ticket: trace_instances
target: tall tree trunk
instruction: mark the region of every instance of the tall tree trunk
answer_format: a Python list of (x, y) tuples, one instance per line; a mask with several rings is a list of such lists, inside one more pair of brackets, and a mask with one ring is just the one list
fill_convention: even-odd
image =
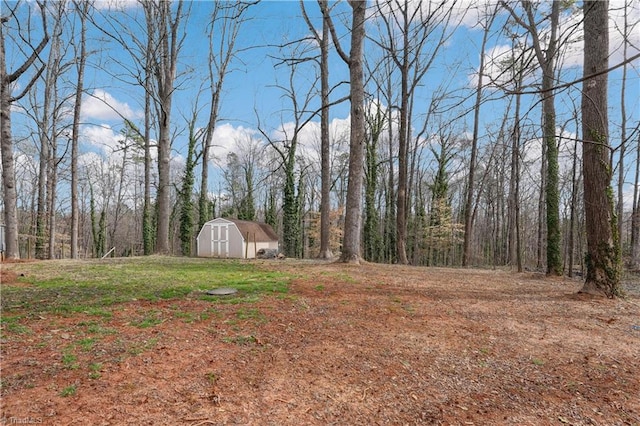
[[(319, 257), (322, 259), (331, 259), (333, 256), (330, 243), (330, 217), (331, 205), (330, 201), (331, 181), (331, 168), (329, 126), (329, 68), (328, 64), (329, 42), (329, 26), (326, 17), (323, 16), (323, 21), (322, 36), (320, 40), (321, 59), (320, 63), (321, 73), (321, 98), (322, 102), (321, 121), (321, 183), (320, 220), (320, 252)], [(327, 8), (326, 0), (318, 0), (319, 3), (325, 3), (322, 7)]]
[(361, 256), (360, 248), (362, 213), (362, 198), (364, 167), (363, 168), (365, 137), (364, 100), (363, 63), (363, 51), (365, 35), (366, 2), (355, 0), (348, 0), (352, 10), (351, 47), (349, 58), (350, 80), (351, 126), (350, 135), (349, 173), (347, 192), (343, 245), (341, 261), (352, 263), (359, 263)]
[(632, 207), (631, 240), (631, 267), (633, 270), (637, 270), (640, 263), (640, 209), (638, 193), (640, 189), (640, 132), (638, 138), (636, 152), (636, 162), (634, 182), (633, 203)]
[(543, 37), (539, 30), (540, 25), (534, 13), (534, 3), (529, 0), (522, 0), (522, 4), (526, 17), (526, 21), (517, 15), (508, 3), (501, 2), (502, 6), (508, 10), (514, 20), (525, 29), (530, 35), (537, 61), (542, 71), (542, 112), (543, 142), (546, 152), (546, 172), (544, 190), (546, 214), (547, 241), (546, 248), (546, 270), (548, 275), (562, 275), (561, 239), (559, 212), (559, 194), (558, 183), (559, 179), (558, 150), (555, 134), (556, 119), (554, 93), (555, 71), (558, 49), (558, 36), (561, 0), (553, 0), (549, 17), (549, 32)]
[(474, 115), (473, 134), (471, 144), (471, 151), (468, 169), (468, 177), (464, 210), (464, 218), (465, 222), (464, 233), (463, 247), (462, 266), (469, 266), (471, 261), (472, 253), (472, 245), (471, 247), (474, 220), (473, 211), (474, 213), (473, 203), (475, 187), (475, 179), (480, 121), (479, 119), (482, 102), (482, 94), (485, 63), (485, 52), (490, 28), (494, 19), (496, 14), (497, 9), (491, 16), (487, 24), (484, 28), (480, 54), (480, 62), (478, 70), (478, 80), (476, 88), (476, 92), (474, 110)]
[[(152, 116), (151, 105), (152, 83), (153, 39), (149, 36), (147, 42), (147, 48), (145, 60), (146, 65), (145, 70), (145, 101), (144, 124), (144, 197), (142, 217), (142, 231), (143, 255), (149, 255), (153, 253), (155, 234), (153, 223), (153, 212), (151, 196), (151, 181), (152, 177), (151, 172), (152, 165), (151, 158), (151, 138)], [(148, 20), (147, 25), (148, 34), (151, 34), (152, 23)]]
[[(542, 108), (543, 112), (543, 128), (544, 142), (546, 146), (547, 170), (545, 191), (546, 195), (547, 248), (547, 275), (562, 275), (561, 236), (559, 214), (559, 193), (558, 184), (559, 180), (558, 149), (556, 138), (556, 117), (553, 85), (554, 87), (555, 60), (557, 53), (557, 38), (556, 34), (559, 22), (560, 0), (554, 0), (552, 4), (551, 21), (551, 34), (544, 54), (539, 46), (540, 40), (536, 38), (535, 44), (538, 58), (543, 70), (542, 84), (543, 98)], [(531, 17), (530, 22), (534, 23)]]
[[(520, 214), (519, 210), (520, 202), (519, 198), (520, 176), (520, 114), (521, 94), (516, 94), (516, 100), (514, 121), (514, 125), (511, 137), (512, 138), (511, 155), (511, 166), (508, 203), (508, 245), (509, 249), (508, 254), (508, 263), (512, 266), (517, 264), (517, 271), (522, 273), (522, 262), (520, 250), (519, 219)], [(519, 83), (523, 82), (520, 73)]]
[[(387, 263), (393, 263), (397, 260), (396, 236), (397, 238), (396, 225), (396, 215), (395, 206), (396, 208), (395, 184), (394, 177), (395, 177), (393, 156), (395, 152), (393, 142), (393, 117), (391, 109), (389, 111), (389, 124), (387, 128), (388, 132), (388, 167), (387, 194), (385, 200), (385, 223), (384, 244)], [(390, 69), (387, 72), (387, 95), (388, 106), (392, 105), (392, 73)], [(387, 61), (388, 66), (392, 65), (391, 61)]]
[[(407, 238), (407, 222), (408, 216), (407, 212), (408, 200), (407, 196), (408, 188), (408, 131), (409, 127), (408, 106), (409, 99), (408, 86), (408, 79), (409, 65), (408, 61), (409, 37), (407, 30), (403, 31), (403, 44), (402, 61), (396, 62), (400, 65), (401, 79), (400, 120), (399, 127), (398, 156), (398, 180), (396, 212), (397, 252), (397, 261), (401, 264), (407, 264), (408, 262), (406, 242)], [(408, 7), (405, 1), (405, 6), (402, 11), (405, 25), (407, 25), (407, 9)]]
[[(209, 220), (215, 216), (215, 212), (211, 210), (208, 186), (210, 152), (213, 141), (213, 134), (217, 125), (220, 108), (220, 104), (225, 78), (229, 72), (228, 68), (237, 53), (235, 46), (237, 37), (242, 25), (247, 20), (244, 16), (248, 8), (255, 3), (236, 0), (232, 2), (213, 2), (213, 7), (210, 30), (208, 34), (209, 40), (209, 74), (211, 94), (211, 102), (206, 133), (202, 149), (202, 163), (199, 202), (199, 215), (198, 224), (200, 229)], [(219, 40), (219, 44), (215, 45), (214, 40)]]
[(170, 178), (171, 142), (171, 115), (173, 95), (175, 90), (174, 84), (176, 76), (178, 55), (182, 39), (178, 32), (181, 22), (183, 1), (177, 1), (175, 13), (171, 11), (172, 3), (166, 0), (160, 0), (144, 4), (146, 19), (152, 22), (152, 32), (149, 36), (154, 38), (157, 55), (153, 59), (153, 67), (158, 99), (157, 104), (159, 133), (157, 145), (158, 155), (157, 221), (156, 226), (156, 254), (169, 254), (171, 250), (169, 238), (169, 231), (172, 208), (170, 196), (171, 185)]
[[(618, 233), (621, 248), (624, 240), (623, 236), (624, 208), (624, 187), (625, 171), (624, 162), (627, 146), (627, 140), (626, 129), (627, 123), (625, 93), (626, 95), (627, 64), (625, 63), (622, 70), (622, 79), (620, 93), (621, 134), (620, 138), (618, 172), (618, 201), (617, 205), (618, 227)], [(623, 38), (623, 59), (626, 63), (627, 57), (628, 39), (627, 31), (628, 27), (627, 16), (627, 5), (625, 0), (624, 13)]]
[[(517, 271), (522, 273), (523, 269), (521, 246), (520, 225), (520, 153), (521, 125), (520, 120), (521, 98), (521, 94), (516, 94), (513, 130), (511, 136), (512, 141), (511, 152), (511, 165), (510, 182), (508, 203), (509, 213), (509, 223), (508, 227), (509, 243), (508, 261), (511, 266), (517, 265)], [(520, 90), (522, 86), (524, 75), (524, 56), (519, 64), (514, 63), (513, 66), (517, 67), (516, 86), (516, 92)]]
[(321, 188), (320, 211), (320, 249), (318, 257), (322, 259), (331, 259), (333, 255), (330, 244), (330, 217), (331, 205), (330, 201), (331, 179), (329, 112), (330, 105), (329, 100), (329, 64), (328, 59), (329, 51), (330, 23), (328, 11), (328, 2), (324, 0), (316, 0), (323, 16), (322, 35), (318, 34), (306, 12), (303, 0), (299, 0), (304, 19), (320, 48), (320, 58), (321, 102), (320, 127), (321, 153)]
[(193, 239), (194, 227), (193, 206), (192, 195), (195, 177), (194, 176), (194, 171), (197, 161), (197, 156), (195, 150), (198, 137), (198, 133), (195, 129), (195, 125), (197, 117), (196, 104), (189, 126), (188, 150), (185, 165), (183, 180), (179, 196), (181, 200), (180, 205), (180, 241), (182, 254), (185, 256), (191, 256)]
[(19, 259), (18, 229), (17, 202), (16, 180), (15, 177), (11, 123), (11, 83), (6, 69), (3, 22), (0, 28), (0, 132), (1, 138), (2, 172), (4, 199), (5, 246), (3, 255), (9, 259)]
[[(37, 187), (38, 185), (36, 212), (35, 241), (35, 257), (38, 259), (46, 259), (45, 248), (46, 227), (47, 209), (47, 182), (49, 158), (50, 156), (49, 149), (51, 145), (49, 138), (48, 130), (50, 125), (49, 121), (50, 117), (50, 99), (52, 87), (49, 83), (50, 80), (49, 75), (46, 80), (42, 114), (42, 118), (38, 124), (40, 128), (39, 129), (40, 144), (38, 170)], [(50, 74), (51, 67), (47, 66), (46, 74)]]
[[(55, 259), (56, 225), (56, 212), (55, 205), (57, 197), (57, 180), (58, 176), (57, 169), (58, 165), (57, 154), (57, 129), (58, 121), (57, 114), (54, 112), (54, 119), (52, 125), (52, 139), (51, 154), (48, 169), (47, 189), (48, 197), (48, 204), (47, 209), (49, 213), (48, 218), (48, 227), (49, 231), (48, 240), (48, 253), (47, 257), (50, 259)], [(54, 96), (54, 100), (57, 104), (57, 93)], [(55, 93), (57, 90), (57, 84), (55, 84)]]
[(545, 215), (546, 197), (546, 191), (545, 191), (547, 176), (546, 168), (547, 168), (546, 144), (543, 141), (541, 149), (541, 155), (540, 159), (541, 165), (540, 170), (541, 182), (538, 200), (537, 219), (537, 232), (536, 239), (537, 237), (536, 250), (536, 268), (541, 271), (544, 267), (544, 262), (543, 262), (545, 251), (546, 222), (544, 219)]
[(79, 222), (78, 181), (78, 152), (79, 136), (80, 116), (82, 101), (82, 96), (84, 85), (84, 74), (86, 59), (86, 18), (91, 3), (87, 1), (81, 2), (74, 0), (74, 5), (80, 18), (80, 49), (77, 53), (77, 77), (74, 106), (74, 111), (72, 129), (71, 152), (71, 216), (70, 257), (77, 260), (79, 249)]
[(608, 73), (604, 72), (608, 66), (609, 43), (608, 26), (608, 0), (586, 0), (583, 7), (584, 15), (584, 64), (583, 71), (585, 76), (596, 75), (585, 80), (583, 84), (582, 109), (583, 168), (587, 242), (587, 276), (581, 292), (601, 294), (611, 297), (621, 295), (620, 278), (621, 269), (619, 239), (614, 208), (613, 192), (611, 186), (612, 173), (610, 168), (609, 154), (607, 96)]
[(365, 155), (366, 159), (365, 163), (366, 167), (365, 176), (365, 212), (363, 239), (365, 260), (375, 262), (379, 262), (382, 254), (379, 224), (379, 213), (376, 207), (375, 197), (377, 189), (378, 179), (378, 158), (377, 156), (379, 139), (386, 121), (379, 105), (375, 111), (366, 116), (367, 125), (369, 135), (366, 138)]
[(10, 91), (14, 82), (29, 70), (49, 41), (45, 9), (44, 5), (39, 4), (42, 21), (42, 36), (41, 40), (24, 62), (11, 73), (7, 73), (5, 50), (5, 24), (11, 18), (0, 16), (0, 149), (2, 156), (2, 181), (4, 193), (5, 257), (9, 259), (16, 259), (20, 257), (19, 251), (18, 230), (17, 196), (11, 125), (11, 106), (13, 102), (25, 96), (44, 70), (44, 66), (38, 69), (19, 94), (14, 97)]
[(577, 188), (578, 186), (576, 178), (577, 172), (577, 161), (578, 153), (577, 151), (578, 143), (577, 139), (574, 144), (574, 150), (572, 168), (571, 194), (570, 209), (569, 231), (569, 235), (567, 243), (568, 261), (568, 276), (573, 277), (574, 260), (575, 234), (576, 220)]
[(43, 98), (42, 103), (42, 115), (38, 121), (40, 141), (40, 153), (38, 175), (38, 199), (36, 225), (36, 255), (37, 259), (53, 258), (55, 238), (55, 214), (56, 164), (58, 121), (59, 116), (58, 109), (58, 81), (61, 76), (61, 39), (63, 28), (62, 18), (66, 7), (63, 3), (59, 3), (54, 6), (54, 25), (45, 73)]

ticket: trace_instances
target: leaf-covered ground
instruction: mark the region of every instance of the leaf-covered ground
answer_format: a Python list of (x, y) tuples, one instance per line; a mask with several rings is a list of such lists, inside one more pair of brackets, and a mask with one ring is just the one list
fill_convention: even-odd
[[(194, 294), (172, 300), (125, 302), (87, 313), (30, 315), (2, 321), (2, 418), (5, 423), (120, 425), (204, 425), (223, 424), (286, 425), (369, 424), (474, 425), (640, 425), (640, 299), (635, 295), (613, 301), (575, 294), (581, 285), (577, 281), (544, 278), (540, 275), (489, 271), (372, 265), (357, 266), (268, 261), (262, 267), (289, 271), (297, 277), (286, 294), (263, 296), (255, 303), (229, 304), (201, 300)], [(29, 285), (13, 281), (10, 264), (3, 275), (3, 286)]]

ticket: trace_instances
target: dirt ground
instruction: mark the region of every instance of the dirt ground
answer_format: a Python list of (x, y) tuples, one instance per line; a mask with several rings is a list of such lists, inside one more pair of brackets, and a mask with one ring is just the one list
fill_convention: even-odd
[(640, 425), (640, 300), (636, 295), (614, 301), (576, 294), (581, 282), (564, 279), (548, 279), (538, 274), (375, 265), (303, 264), (288, 261), (265, 263), (266, 268), (290, 268), (306, 278), (295, 279), (287, 295), (266, 296), (254, 304), (220, 304), (198, 299), (197, 293), (186, 299), (155, 302), (133, 302), (114, 306), (107, 312), (80, 313), (66, 316), (49, 314), (22, 320), (9, 331), (3, 324), (2, 357), (2, 424), (103, 425), (331, 425)]

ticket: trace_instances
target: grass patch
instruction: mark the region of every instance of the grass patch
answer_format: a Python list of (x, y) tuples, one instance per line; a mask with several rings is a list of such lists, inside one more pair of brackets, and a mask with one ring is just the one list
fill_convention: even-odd
[(74, 370), (79, 368), (79, 364), (77, 362), (77, 356), (74, 354), (67, 352), (65, 352), (62, 357), (62, 362), (65, 368), (69, 369)]
[[(19, 323), (23, 316), (15, 316), (7, 317), (3, 315), (0, 319), (0, 336), (3, 336), (5, 332), (9, 332), (15, 334), (31, 334), (32, 330), (26, 326)], [(3, 290), (3, 298), (4, 296), (4, 288)]]
[(160, 312), (153, 310), (146, 312), (144, 316), (136, 320), (130, 322), (130, 324), (139, 328), (149, 328), (159, 324), (163, 322), (163, 320), (161, 317)]
[(543, 366), (545, 363), (545, 361), (537, 358), (532, 358), (531, 361), (534, 365), (539, 366)]
[(65, 397), (67, 397), (75, 395), (77, 391), (77, 389), (76, 385), (71, 385), (62, 389), (61, 393), (60, 391), (60, 396)]
[(90, 351), (94, 346), (97, 341), (95, 338), (85, 338), (78, 341), (77, 344), (81, 347), (83, 351)]
[(89, 366), (90, 373), (89, 374), (89, 378), (92, 379), (97, 379), (101, 377), (102, 364), (100, 363), (91, 363)]
[(236, 317), (241, 320), (254, 320), (258, 323), (263, 323), (267, 321), (266, 316), (259, 309), (253, 308), (241, 308), (236, 313)]
[(9, 266), (21, 274), (19, 281), (31, 284), (27, 287), (3, 287), (1, 306), (4, 313), (29, 311), (30, 316), (44, 312), (74, 313), (84, 313), (109, 319), (112, 314), (108, 307), (118, 303), (141, 300), (181, 299), (193, 293), (200, 294), (207, 290), (220, 287), (238, 288), (238, 295), (232, 298), (202, 296), (203, 299), (221, 303), (250, 303), (259, 299), (262, 294), (287, 293), (290, 277), (284, 273), (262, 270), (256, 264), (230, 260), (153, 256), (144, 257), (84, 260), (57, 260), (14, 264)]

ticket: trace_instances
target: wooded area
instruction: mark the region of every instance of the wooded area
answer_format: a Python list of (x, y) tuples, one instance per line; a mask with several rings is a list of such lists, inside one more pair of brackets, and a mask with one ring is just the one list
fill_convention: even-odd
[[(639, 5), (631, 1), (491, 1), (471, 6), (459, 1), (290, 2), (291, 20), (297, 19), (307, 35), (248, 45), (243, 35), (257, 33), (265, 23), (256, 17), (270, 5), (251, 1), (215, 2), (124, 1), (16, 2), (2, 0), (0, 53), (3, 208), (7, 258), (68, 258), (101, 257), (111, 249), (116, 256), (159, 254), (193, 255), (196, 236), (203, 223), (217, 216), (268, 222), (279, 232), (281, 248), (287, 257), (326, 258), (341, 254), (341, 260), (436, 266), (474, 266), (540, 270), (553, 275), (582, 273), (591, 284), (584, 289), (617, 296), (622, 264), (635, 272), (640, 261), (640, 136), (638, 54)], [(269, 59), (277, 79), (267, 86), (279, 94), (280, 111), (260, 111), (258, 99), (243, 99), (245, 109), (254, 111), (251, 127), (222, 156), (216, 155), (220, 132), (234, 117), (224, 116), (225, 106), (236, 95), (228, 80), (243, 70), (248, 80), (256, 70), (242, 68), (256, 54)], [(96, 124), (83, 111), (97, 102), (119, 116), (114, 148), (108, 153), (92, 148), (88, 136)], [(192, 62), (188, 34), (205, 34), (204, 68)], [(127, 112), (108, 92), (117, 86), (138, 102), (142, 114)], [(462, 43), (473, 46), (472, 72), (455, 56)], [(349, 103), (348, 118), (333, 112)], [(186, 102), (181, 95), (194, 87)], [(456, 87), (454, 78), (468, 81)]]

